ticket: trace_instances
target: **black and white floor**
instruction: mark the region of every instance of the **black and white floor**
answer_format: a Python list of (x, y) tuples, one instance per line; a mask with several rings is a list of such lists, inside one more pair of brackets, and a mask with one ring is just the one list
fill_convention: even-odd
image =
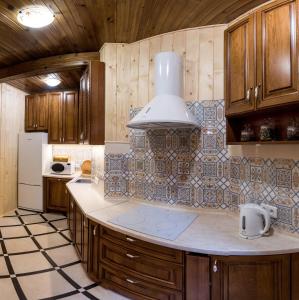
[(40, 214), (18, 209), (0, 218), (0, 299), (7, 300), (12, 300), (19, 299), (23, 300), (48, 299), (72, 299), (76, 300), (83, 299), (121, 300), (127, 299), (114, 293), (99, 286), (88, 278), (82, 266), (71, 241), (67, 227), (67, 221), (64, 216), (56, 214)]

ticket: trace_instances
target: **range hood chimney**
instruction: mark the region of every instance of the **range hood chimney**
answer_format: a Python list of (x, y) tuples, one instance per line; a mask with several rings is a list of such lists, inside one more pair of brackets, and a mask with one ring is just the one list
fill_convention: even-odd
[(191, 112), (188, 109), (185, 102), (181, 97), (182, 85), (182, 75), (181, 58), (174, 52), (160, 52), (155, 57), (155, 92), (156, 96), (127, 124), (127, 127), (137, 129), (173, 128), (192, 128), (200, 126), (196, 122), (195, 118)]

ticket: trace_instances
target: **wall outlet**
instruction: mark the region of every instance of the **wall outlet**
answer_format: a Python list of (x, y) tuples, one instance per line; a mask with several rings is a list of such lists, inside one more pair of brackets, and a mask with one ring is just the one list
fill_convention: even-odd
[(276, 219), (277, 217), (277, 207), (265, 204), (261, 204), (261, 207), (268, 211), (271, 217)]

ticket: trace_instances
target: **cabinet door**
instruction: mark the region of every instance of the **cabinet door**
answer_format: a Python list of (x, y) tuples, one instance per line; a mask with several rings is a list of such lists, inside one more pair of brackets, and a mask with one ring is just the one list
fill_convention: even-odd
[(298, 47), (297, 25), (298, 23), (297, 16), (298, 6), (295, 0), (293, 1), (276, 1), (264, 7), (257, 12), (257, 85), (258, 89), (257, 96), (257, 108), (269, 107), (296, 101), (299, 101), (299, 96), (298, 91), (299, 87), (298, 76), (298, 59), (297, 55)]
[(95, 281), (100, 281), (99, 274), (99, 270), (100, 250), (100, 234), (99, 225), (93, 221), (89, 221), (89, 229), (88, 260), (88, 273), (91, 278)]
[(57, 144), (62, 143), (62, 110), (63, 94), (59, 92), (55, 93), (51, 93), (48, 95), (49, 103), (49, 111), (48, 115), (49, 119), (48, 124), (48, 139), (49, 143), (52, 143)]
[(75, 144), (77, 143), (78, 133), (78, 93), (75, 91), (67, 91), (69, 92), (64, 92), (63, 111), (63, 143), (70, 144)]
[(75, 231), (75, 208), (76, 210), (75, 202), (73, 198), (69, 193), (68, 195), (69, 204), (68, 211), (68, 220), (69, 228), (72, 240), (74, 241), (75, 239), (75, 235), (74, 237)]
[(66, 186), (65, 185), (67, 181), (59, 178), (60, 179), (52, 178), (47, 178), (46, 182), (47, 186), (47, 190), (46, 205), (47, 210), (52, 210), (66, 212), (67, 210), (68, 199), (67, 194)]
[(188, 254), (185, 261), (186, 265), (186, 300), (210, 300), (210, 258), (206, 256), (192, 255)]
[(290, 299), (295, 300), (299, 299), (299, 284), (298, 286), (299, 278), (299, 253), (297, 253), (292, 255), (292, 298)]
[(75, 245), (79, 255), (82, 261), (82, 248), (83, 230), (83, 215), (79, 207), (77, 205), (75, 215), (75, 223), (76, 221), (75, 228)]
[(41, 131), (47, 131), (48, 129), (48, 94), (39, 94), (37, 95), (36, 96), (35, 104), (36, 116), (36, 130)]
[(89, 76), (89, 68), (87, 68), (83, 74), (80, 80), (80, 84), (79, 105), (79, 142), (83, 144), (88, 144), (89, 142)]
[(278, 255), (276, 256), (265, 256), (243, 257), (212, 257), (211, 269), (212, 283), (212, 300), (283, 300), (290, 299), (290, 259), (289, 255)]
[(227, 29), (225, 33), (225, 91), (226, 113), (228, 115), (253, 110), (254, 108), (254, 78), (255, 72), (254, 49), (254, 16), (251, 15), (235, 25)]
[(35, 95), (29, 95), (25, 97), (25, 131), (34, 131), (36, 126), (36, 120), (35, 99)]

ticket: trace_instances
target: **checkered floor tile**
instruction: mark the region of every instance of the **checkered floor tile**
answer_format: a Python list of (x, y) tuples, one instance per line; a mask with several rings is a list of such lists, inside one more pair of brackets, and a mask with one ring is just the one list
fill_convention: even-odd
[(90, 299), (113, 300), (122, 300), (127, 299), (101, 287), (88, 278), (83, 268), (70, 239), (65, 216), (57, 214), (42, 214), (18, 209), (0, 218), (0, 299), (14, 300), (15, 299), (27, 300), (46, 299), (50, 300), (59, 299)]

